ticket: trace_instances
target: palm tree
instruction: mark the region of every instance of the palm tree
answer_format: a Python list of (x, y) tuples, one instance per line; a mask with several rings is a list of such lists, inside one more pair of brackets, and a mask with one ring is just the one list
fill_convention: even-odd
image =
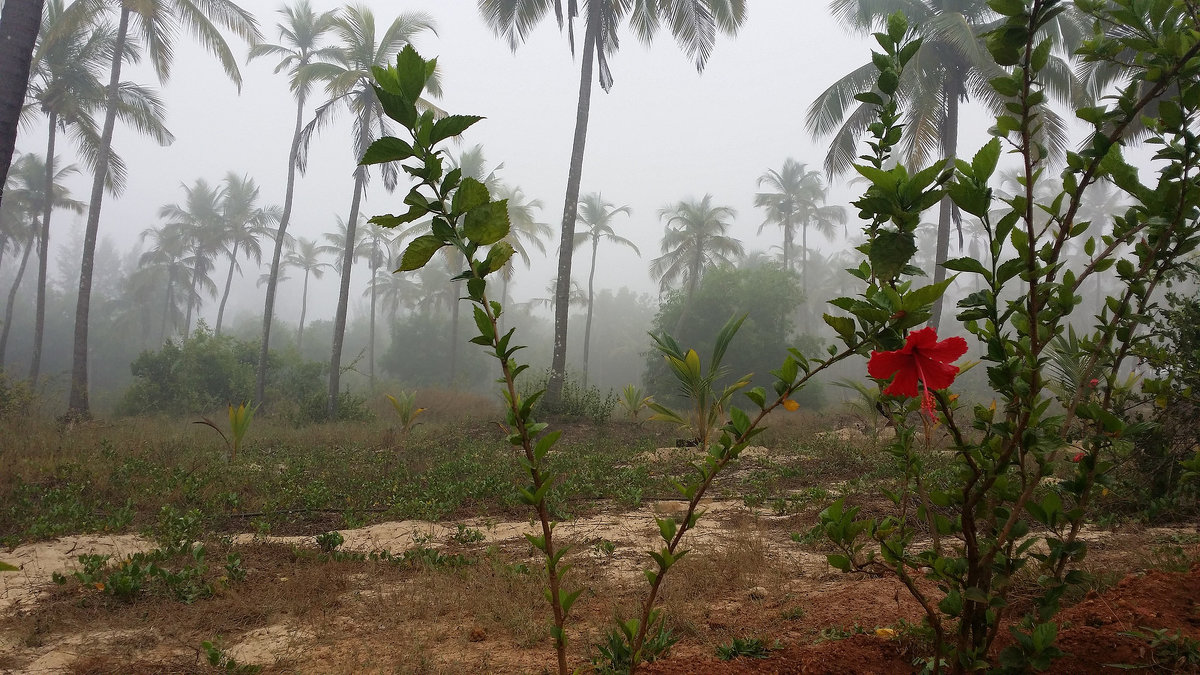
[[(97, 19), (97, 6), (78, 2), (66, 7), (63, 0), (47, 0), (45, 19), (36, 45), (28, 97), (48, 118), (46, 182), (52, 184), (56, 172), (54, 159), (58, 132), (63, 130), (72, 137), (86, 166), (94, 171), (100, 143), (100, 131), (94, 116), (106, 103), (106, 92), (101, 75), (114, 47), (116, 32), (112, 25)], [(125, 81), (118, 88), (116, 116), (161, 144), (169, 144), (174, 139), (164, 125), (165, 109), (155, 92)], [(48, 258), (52, 208), (51, 202), (45, 201), (41, 215), (41, 232), (38, 239), (39, 262), (35, 316), (35, 332), (29, 379), (36, 386), (40, 372), (44, 331)], [(121, 157), (111, 153), (107, 186), (110, 193), (119, 194), (125, 186), (126, 167)]]
[(591, 243), (591, 261), (588, 279), (583, 362), (583, 377), (586, 385), (589, 370), (590, 340), (594, 306), (594, 278), (599, 243), (604, 240), (632, 249), (640, 258), (640, 252), (633, 242), (616, 234), (612, 226), (613, 219), (617, 214), (631, 215), (631, 210), (628, 206), (614, 207), (612, 203), (605, 201), (599, 193), (588, 193), (580, 200), (578, 221), (586, 228), (575, 232), (574, 247), (578, 248)]
[[(302, 132), (299, 160), (302, 167), (306, 160), (308, 143), (313, 135), (331, 121), (339, 108), (344, 107), (353, 115), (353, 145), (356, 156), (362, 156), (373, 139), (390, 135), (390, 126), (372, 87), (372, 67), (387, 67), (403, 47), (424, 31), (435, 32), (432, 18), (422, 12), (403, 13), (378, 36), (373, 13), (365, 6), (351, 5), (335, 20), (333, 30), (339, 40), (337, 45), (319, 55), (319, 60), (301, 67), (297, 73), (301, 83), (324, 82), (329, 99), (318, 107), (314, 118)], [(336, 417), (341, 369), (341, 358), (349, 299), (349, 285), (354, 256), (353, 246), (343, 250), (338, 307), (335, 316), (328, 398), (328, 413), (331, 418)], [(355, 169), (354, 187), (349, 216), (347, 241), (354, 241), (362, 195), (370, 176), (366, 165)], [(399, 169), (394, 162), (380, 166), (385, 189), (392, 190), (399, 180)], [(427, 88), (435, 95), (439, 90), (435, 80)]]
[(704, 272), (713, 267), (733, 264), (735, 258), (745, 255), (741, 241), (726, 235), (736, 211), (730, 207), (712, 205), (712, 194), (707, 194), (700, 200), (684, 200), (659, 210), (660, 219), (666, 219), (666, 228), (661, 244), (661, 256), (651, 261), (650, 275), (659, 280), (661, 290), (665, 291), (679, 282), (684, 286), (684, 305), (675, 329), (677, 334), (688, 312), (692, 297)]
[(225, 236), (225, 228), (222, 210), (225, 192), (224, 188), (209, 185), (203, 178), (196, 180), (193, 186), (182, 185), (185, 193), (185, 203), (165, 205), (159, 209), (159, 217), (167, 220), (167, 226), (178, 228), (184, 240), (187, 253), (185, 258), (191, 269), (186, 304), (187, 308), (183, 334), (185, 338), (190, 336), (193, 311), (198, 313), (201, 302), (201, 291), (207, 292), (212, 297), (216, 297), (217, 287), (209, 275), (214, 267), (213, 259), (223, 247)]
[(214, 333), (220, 336), (224, 313), (237, 263), (239, 250), (248, 258), (260, 264), (262, 257), (261, 238), (275, 234), (270, 226), (280, 221), (280, 212), (277, 206), (258, 206), (259, 188), (251, 178), (230, 172), (224, 180), (221, 208), (225, 242), (230, 262), (224, 291), (219, 307)]
[(139, 257), (139, 270), (156, 270), (160, 278), (165, 278), (166, 285), (163, 293), (164, 303), (158, 344), (162, 344), (166, 338), (168, 321), (170, 321), (173, 332), (178, 329), (179, 323), (183, 316), (177, 292), (178, 287), (191, 286), (191, 267), (187, 264), (188, 246), (189, 242), (183, 227), (169, 226), (145, 229), (141, 235), (142, 241), (152, 240), (152, 247)]
[[(542, 254), (546, 253), (545, 239), (553, 235), (553, 230), (549, 225), (536, 219), (535, 211), (543, 208), (543, 202), (539, 199), (528, 200), (520, 187), (501, 184), (497, 190), (497, 198), (506, 200), (510, 224), (509, 234), (506, 239), (528, 269), (531, 265), (529, 246), (536, 248)], [(503, 283), (501, 302), (507, 304), (509, 297), (508, 289), (515, 270), (513, 258), (510, 258), (500, 273)]]
[(53, 175), (48, 192), (45, 180), (45, 162), (41, 156), (30, 153), (22, 155), (12, 167), (10, 182), (14, 206), (19, 206), (17, 213), (23, 212), (24, 219), (28, 224), (20, 234), (24, 244), (22, 260), (8, 297), (2, 331), (0, 335), (0, 364), (4, 363), (4, 356), (11, 327), (15, 299), (32, 251), (36, 244), (40, 250), (39, 240), (42, 230), (38, 221), (47, 209), (44, 205), (49, 203), (49, 209), (68, 209), (82, 214), (85, 204), (71, 198), (62, 180), (79, 172), (75, 165), (68, 165), (61, 168)]
[[(478, 6), (487, 24), (515, 50), (537, 24), (545, 18), (552, 7), (561, 29), (565, 21), (568, 26), (570, 45), (574, 52), (574, 22), (583, 6), (584, 39), (576, 120), (560, 236), (554, 327), (554, 343), (550, 377), (545, 399), (554, 405), (559, 402), (566, 363), (566, 347), (573, 243), (591, 98), (594, 61), (598, 63), (598, 81), (606, 92), (614, 82), (607, 61), (619, 48), (618, 29), (626, 19), (637, 37), (648, 44), (664, 22), (681, 48), (701, 73), (715, 45), (717, 31), (733, 36), (744, 22), (746, 14), (746, 0), (642, 0), (635, 2), (620, 0), (568, 0), (565, 9), (561, 0), (479, 0)], [(566, 666), (560, 649), (559, 671), (565, 672)]]
[(846, 224), (846, 212), (843, 207), (825, 204), (827, 188), (819, 171), (807, 169), (807, 165), (788, 157), (780, 171), (771, 169), (758, 178), (757, 185), (761, 188), (765, 184), (769, 191), (756, 193), (754, 201), (755, 206), (766, 210), (766, 218), (758, 230), (759, 235), (767, 225), (775, 225), (783, 229), (783, 262), (785, 270), (792, 270), (791, 252), (794, 240), (794, 230), (797, 225), (801, 226), (804, 281), (806, 290), (809, 282), (807, 233), (810, 225), (828, 238), (835, 233), (835, 224)]
[[(905, 110), (905, 135), (900, 148), (902, 158), (912, 167), (920, 167), (939, 159), (951, 166), (957, 154), (960, 103), (971, 98), (985, 106), (991, 115), (1005, 114), (1005, 100), (988, 83), (1007, 72), (991, 59), (982, 36), (1003, 24), (1003, 18), (991, 10), (985, 0), (832, 0), (830, 7), (840, 22), (865, 35), (881, 29), (890, 14), (902, 9), (922, 37), (921, 46), (902, 75), (897, 94)], [(872, 89), (876, 75), (875, 65), (869, 62), (842, 77), (814, 100), (807, 113), (806, 126), (815, 139), (834, 134), (823, 166), (830, 177), (848, 171), (856, 160), (858, 139), (875, 116), (872, 106), (856, 101), (853, 96)], [(1047, 91), (1058, 100), (1075, 106), (1086, 100), (1086, 91), (1064, 59), (1053, 55), (1045, 71)], [(1059, 49), (1069, 53), (1091, 30), (1072, 6), (1042, 28), (1044, 36), (1053, 36)], [(935, 283), (945, 279), (951, 223), (962, 220), (947, 196), (940, 204), (935, 257)], [(1063, 119), (1048, 109), (1039, 122), (1041, 141), (1056, 156), (1065, 151), (1066, 131)], [(930, 324), (936, 327), (941, 319), (941, 297), (935, 304)]]
[(296, 122), (289, 153), (286, 190), (267, 283), (262, 334), (256, 384), (256, 400), (262, 402), (265, 397), (266, 377), (271, 328), (285, 236), (291, 217), (303, 122), (304, 109), (311, 89), (310, 83), (299, 76), (300, 70), (330, 49), (320, 46), (322, 38), (333, 28), (337, 10), (316, 14), (307, 0), (297, 0), (294, 6), (281, 8), (278, 12), (285, 17), (278, 27), (281, 45), (262, 43), (251, 46), (249, 59), (268, 56), (280, 58), (274, 73), (287, 70), (290, 80), (291, 88), (296, 99)]
[(300, 236), (296, 241), (295, 247), (288, 253), (285, 259), (285, 264), (298, 269), (304, 272), (304, 276), (302, 296), (302, 305), (297, 338), (297, 350), (302, 349), (303, 334), (306, 317), (309, 282), (310, 277), (320, 279), (324, 273), (331, 265), (321, 260), (321, 255), (327, 249), (315, 241)]
[(92, 0), (118, 12), (118, 21), (106, 96), (105, 117), (102, 129), (84, 236), (74, 334), (72, 380), (69, 401), (69, 414), (85, 417), (90, 414), (88, 391), (88, 331), (93, 271), (101, 210), (111, 160), (112, 142), (119, 105), (121, 68), (125, 60), (140, 47), (146, 49), (159, 80), (165, 82), (169, 77), (177, 28), (183, 26), (217, 57), (226, 73), (240, 89), (241, 79), (234, 56), (218, 27), (223, 27), (249, 42), (257, 42), (261, 37), (254, 17), (230, 0), (142, 0), (136, 3), (125, 0)]
[(14, 153), (19, 122), (32, 62), (32, 56), (42, 17), (43, 0), (8, 0), (0, 10), (0, 205), (2, 201), (5, 180), (9, 173)]
[(394, 324), (397, 315), (401, 307), (415, 305), (421, 295), (421, 286), (406, 274), (392, 272), (386, 269), (378, 269), (366, 288), (363, 292), (363, 297), (376, 296), (383, 306), (388, 327)]
[[(373, 282), (380, 269), (389, 264), (391, 257), (390, 242), (384, 237), (384, 228), (368, 222), (366, 235), (363, 239), (367, 249), (366, 257)], [(368, 371), (369, 385), (372, 392), (375, 387), (375, 353), (378, 288), (374, 283), (370, 283), (365, 293), (370, 299), (368, 358), (369, 364)]]

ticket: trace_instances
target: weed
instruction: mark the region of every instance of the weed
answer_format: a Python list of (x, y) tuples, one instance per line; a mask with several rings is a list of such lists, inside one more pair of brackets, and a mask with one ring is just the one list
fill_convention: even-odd
[(466, 545), (476, 543), (484, 540), (485, 536), (482, 531), (477, 529), (468, 527), (463, 524), (459, 523), (456, 531), (450, 535), (450, 540), (459, 544)]
[(797, 606), (793, 606), (782, 611), (780, 615), (781, 618), (786, 621), (798, 621), (803, 619), (806, 614), (806, 612), (803, 607)]
[(321, 551), (328, 554), (332, 553), (344, 543), (345, 539), (338, 531), (331, 531), (320, 534), (315, 537), (316, 544)]
[[(619, 622), (617, 627), (606, 631), (606, 642), (596, 646), (600, 655), (592, 658), (592, 666), (599, 675), (621, 675), (629, 673), (634, 663), (633, 654), (629, 646), (633, 641), (636, 626), (631, 622)], [(647, 636), (638, 659), (641, 662), (652, 662), (666, 656), (678, 639), (660, 622)]]
[(734, 638), (730, 643), (716, 646), (716, 654), (720, 660), (727, 661), (743, 657), (761, 659), (768, 658), (770, 650), (761, 638)]
[(206, 659), (209, 665), (219, 669), (230, 675), (254, 675), (263, 670), (261, 666), (250, 664), (240, 664), (226, 653), (221, 645), (221, 639), (219, 635), (215, 640), (202, 642), (201, 647), (205, 654)]
[[(1167, 672), (1200, 672), (1200, 640), (1187, 636), (1177, 629), (1173, 632), (1168, 629), (1154, 629), (1143, 627), (1138, 630), (1122, 632), (1121, 635), (1146, 642), (1152, 656), (1151, 668)], [(1113, 667), (1130, 669), (1143, 667), (1120, 664), (1105, 664)]]

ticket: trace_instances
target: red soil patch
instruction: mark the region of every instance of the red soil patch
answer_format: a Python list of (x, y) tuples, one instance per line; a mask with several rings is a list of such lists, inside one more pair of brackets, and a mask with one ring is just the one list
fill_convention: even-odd
[[(1055, 619), (1061, 624), (1058, 646), (1069, 655), (1057, 661), (1049, 672), (1058, 675), (1087, 675), (1129, 672), (1113, 664), (1137, 665), (1147, 668), (1159, 668), (1159, 672), (1200, 672), (1195, 666), (1165, 662), (1151, 650), (1147, 640), (1121, 634), (1134, 630), (1164, 629), (1200, 640), (1200, 563), (1186, 573), (1153, 572), (1130, 575), (1103, 594), (1091, 593), (1084, 601), (1062, 612)], [(832, 642), (790, 645), (765, 659), (740, 659), (724, 663), (711, 654), (693, 653), (685, 648), (676, 649), (668, 659), (648, 665), (643, 672), (670, 675), (702, 672), (717, 675), (752, 673), (793, 674), (836, 674), (887, 675), (914, 672), (909, 656), (899, 642), (867, 633)], [(876, 594), (874, 622), (881, 626), (907, 614)], [(858, 614), (855, 601), (841, 607), (839, 597), (829, 608), (848, 611), (843, 616)]]

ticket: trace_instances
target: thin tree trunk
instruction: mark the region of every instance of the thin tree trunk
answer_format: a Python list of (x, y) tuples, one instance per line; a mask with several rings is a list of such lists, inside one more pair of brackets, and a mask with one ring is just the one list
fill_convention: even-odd
[(42, 19), (43, 0), (7, 0), (0, 11), (0, 201), (14, 152), (20, 114), (25, 99), (32, 62), (32, 56)]
[(679, 338), (684, 324), (689, 312), (695, 290), (698, 285), (700, 274), (703, 267), (703, 242), (697, 242), (695, 258), (692, 263), (682, 308), (673, 332), (673, 337)]
[(88, 333), (93, 270), (100, 215), (110, 159), (112, 139), (115, 127), (119, 82), (131, 10), (123, 5), (120, 15), (107, 93), (106, 109), (100, 147), (97, 154), (95, 175), (93, 183), (84, 238), (74, 331), (72, 380), (68, 406), (70, 415), (86, 417), (90, 416), (88, 384)]
[(25, 248), (20, 265), (8, 296), (4, 319), (3, 327), (0, 331), (0, 370), (3, 370), (7, 343), (10, 331), (16, 296), (35, 243), (32, 239)]
[[(934, 283), (940, 283), (945, 280), (947, 273), (944, 264), (948, 258), (949, 240), (953, 217), (953, 201), (947, 196), (941, 201), (940, 208), (934, 266)], [(947, 103), (946, 122), (942, 129), (942, 147), (946, 165), (953, 168), (957, 150), (957, 132), (959, 120), (959, 90), (952, 85), (947, 93)], [(943, 309), (943, 296), (938, 296), (932, 307), (932, 314), (929, 323), (936, 331), (939, 327)]]
[(240, 242), (235, 240), (230, 256), (230, 262), (225, 289), (220, 304), (215, 329), (215, 335), (220, 336), (225, 308), (230, 293), (231, 285), (236, 265), (236, 256)]
[(48, 260), (48, 249), (51, 215), (53, 208), (54, 163), (57, 123), (57, 114), (50, 111), (46, 161), (46, 171), (41, 231), (38, 241), (39, 266), (37, 279), (34, 340), (29, 375), (31, 386), (36, 387), (39, 378), (44, 336), (44, 330)]
[(199, 302), (197, 299), (198, 294), (196, 288), (197, 280), (200, 275), (200, 267), (202, 259), (199, 251), (193, 252), (197, 259), (192, 269), (191, 281), (187, 303), (187, 309), (183, 337), (185, 340), (191, 335), (191, 324), (193, 313), (193, 306), (198, 316), (199, 310)]
[[(566, 367), (566, 354), (574, 231), (577, 217), (579, 192), (582, 174), (592, 86), (594, 52), (597, 40), (599, 3), (587, 3), (588, 18), (582, 58), (577, 114), (561, 229), (559, 253), (558, 274), (555, 291), (555, 308), (552, 364), (545, 399), (551, 407), (560, 402)], [(565, 664), (560, 664), (560, 671), (565, 671)]]
[(452, 301), (451, 316), (450, 361), (450, 380), (452, 387), (457, 383), (458, 336), (459, 332), (458, 328), (460, 317), (461, 282), (456, 281), (454, 284), (455, 293)]
[[(0, 232), (0, 263), (2, 263), (5, 256), (5, 252), (10, 238), (6, 235)], [(3, 270), (2, 265), (0, 265), (0, 270)]]
[(302, 296), (302, 307), (298, 332), (297, 343), (297, 351), (302, 351), (303, 334), (306, 316), (307, 300), (307, 296), (309, 281), (309, 272), (307, 269), (305, 272)]
[(585, 335), (583, 359), (583, 381), (585, 386), (587, 385), (589, 372), (590, 340), (590, 336), (593, 318), (594, 296), (594, 278), (599, 238), (593, 237), (592, 242), (593, 243), (591, 261), (588, 284), (588, 303), (585, 324)]
[[(346, 230), (345, 250), (343, 256), (339, 297), (335, 318), (331, 359), (327, 411), (331, 420), (336, 419), (340, 380), (341, 359), (347, 318), (350, 280), (354, 257), (356, 227), (363, 188), (365, 167), (360, 167), (356, 172), (352, 203)], [(364, 135), (368, 127), (364, 123), (363, 128)]]
[(369, 369), (369, 384), (370, 390), (373, 394), (375, 390), (375, 346), (376, 324), (377, 289), (373, 278), (371, 287), (370, 306), (369, 341), (368, 349)]
[(785, 218), (784, 227), (784, 236), (783, 251), (784, 267), (786, 271), (791, 272), (793, 269), (791, 262), (791, 252), (794, 235), (792, 231), (793, 226), (790, 214)]
[(805, 314), (810, 322), (814, 319), (813, 314), (810, 289), (809, 256), (807, 241), (808, 224), (807, 220), (802, 225), (802, 252), (803, 278), (802, 283), (804, 295), (804, 302)]
[(161, 324), (159, 344), (160, 346), (165, 342), (167, 321), (173, 307), (174, 295), (174, 273), (172, 270), (169, 274), (168, 283), (165, 294), (163, 315)]
[(262, 334), (257, 372), (256, 399), (260, 404), (265, 400), (265, 392), (270, 335), (283, 248), (287, 228), (290, 221), (296, 178), (296, 167), (301, 135), (305, 98), (302, 94), (298, 99), (297, 106), (295, 128), (289, 156), (287, 183), (283, 208), (276, 237), (269, 278), (267, 283)]

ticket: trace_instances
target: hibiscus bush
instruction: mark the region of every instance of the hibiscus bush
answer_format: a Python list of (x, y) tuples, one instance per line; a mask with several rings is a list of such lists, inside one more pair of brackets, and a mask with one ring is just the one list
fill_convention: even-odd
[[(867, 371), (879, 384), (898, 433), (888, 451), (903, 467), (904, 483), (886, 493), (898, 512), (883, 518), (859, 518), (859, 509), (838, 500), (820, 515), (821, 527), (838, 550), (828, 561), (842, 570), (894, 574), (921, 604), (934, 637), (934, 654), (925, 664), (928, 672), (1043, 670), (1058, 655), (1054, 614), (1065, 590), (1087, 580), (1079, 566), (1087, 549), (1078, 536), (1095, 493), (1106, 485), (1111, 471), (1153, 427), (1130, 412), (1144, 391), (1161, 390), (1162, 380), (1132, 376), (1130, 358), (1147, 336), (1161, 290), (1182, 274), (1200, 239), (1200, 140), (1196, 132), (1200, 118), (1200, 23), (1182, 4), (1166, 0), (1075, 3), (1096, 18), (1096, 33), (1077, 54), (1102, 75), (1120, 67), (1125, 84), (1101, 105), (1075, 111), (1093, 130), (1079, 151), (1067, 153), (1060, 194), (1040, 198), (1049, 168), (1043, 131), (1051, 114), (1042, 82), (1055, 43), (1043, 28), (1066, 8), (1058, 2), (994, 0), (988, 4), (1002, 17), (985, 42), (1003, 73), (990, 81), (1006, 110), (990, 131), (994, 138), (969, 159), (912, 171), (889, 160), (904, 135), (896, 92), (899, 79), (920, 45), (901, 15), (892, 15), (876, 38), (882, 50), (873, 57), (880, 71), (875, 88), (856, 97), (879, 112), (870, 127), (870, 150), (855, 168), (871, 183), (856, 205), (866, 227), (865, 261), (854, 273), (867, 284), (862, 295), (833, 301), (846, 315), (826, 318), (848, 345), (860, 339), (873, 345)], [(984, 227), (988, 243), (983, 256), (946, 261), (945, 266), (977, 289), (959, 303), (956, 318), (971, 342), (958, 337), (939, 340), (934, 327), (917, 329), (949, 282), (919, 285), (920, 270), (911, 265), (920, 213), (945, 198)], [(1132, 204), (1102, 236), (1088, 236), (1090, 224), (1077, 216), (1090, 188), (1104, 180), (1127, 194)], [(1119, 290), (1108, 298), (1090, 326), (1064, 337), (1084, 283), (1099, 274), (1112, 275)], [(919, 447), (944, 436), (954, 455), (956, 481), (947, 490), (926, 484)], [(950, 390), (963, 357), (983, 363), (994, 399), (967, 407)], [(989, 185), (1004, 150), (1018, 161), (1020, 190), (1009, 199), (996, 197)], [(1135, 136), (1152, 145), (1156, 177), (1148, 182), (1123, 156)], [(1018, 587), (1035, 601), (1013, 616), (1012, 591)], [(993, 646), (1003, 629), (1011, 632), (1010, 646), (995, 654)], [(1084, 260), (1072, 266), (1066, 251), (1082, 247)]]

